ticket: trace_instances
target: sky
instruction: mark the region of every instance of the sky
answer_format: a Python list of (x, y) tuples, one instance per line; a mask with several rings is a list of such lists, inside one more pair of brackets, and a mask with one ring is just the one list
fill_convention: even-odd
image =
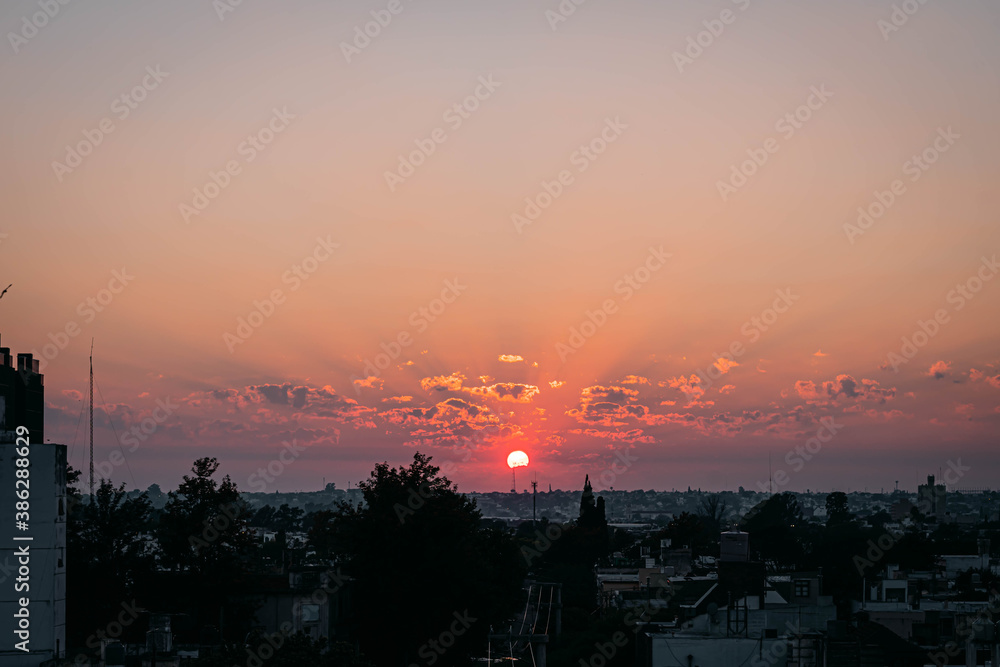
[(510, 490), (509, 452), (522, 449), (530, 458), (517, 487), (581, 489), (584, 475), (614, 489), (766, 489), (770, 466), (777, 490), (912, 489), (928, 475), (952, 470), (956, 489), (993, 485), (1000, 428), (1000, 239), (995, 202), (1000, 108), (1000, 6), (991, 1), (814, 3), (714, 0), (709, 2), (464, 0), (73, 2), (10, 0), (0, 10), (3, 33), (0, 264), (0, 344), (41, 357), (46, 389), (46, 439), (70, 445), (70, 463), (85, 470), (88, 359), (92, 339), (96, 380), (95, 467), (118, 484), (175, 488), (196, 457), (214, 456), (242, 490), (284, 491), (354, 486), (380, 461), (403, 465), (418, 451), (431, 456), (464, 491)]

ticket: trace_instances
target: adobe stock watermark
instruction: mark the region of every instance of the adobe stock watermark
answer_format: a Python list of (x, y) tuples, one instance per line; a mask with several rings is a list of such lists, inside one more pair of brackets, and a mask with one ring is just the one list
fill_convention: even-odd
[(444, 460), (440, 466), (440, 472), (445, 475), (450, 474), (458, 470), (459, 464), (468, 462), (480, 445), (488, 445), (490, 441), (487, 437), (491, 434), (498, 436), (503, 432), (504, 417), (500, 415), (495, 423), (485, 425), (475, 433), (475, 437), (464, 436), (460, 438), (461, 444), (455, 446), (456, 452), (464, 452), (458, 463), (451, 459)]
[[(683, 52), (675, 50), (672, 55), (674, 62), (678, 69), (679, 73), (683, 74), (685, 67), (693, 64), (725, 31), (726, 27), (735, 23), (738, 16), (732, 9), (723, 9), (717, 18), (704, 20), (702, 24), (705, 29), (687, 37), (687, 44)], [(751, 0), (731, 0), (742, 13), (751, 5)]]
[[(123, 433), (120, 438), (120, 445), (129, 447), (129, 452), (134, 452), (156, 432), (160, 426), (170, 418), (179, 406), (172, 403), (168, 396), (166, 400), (160, 399), (155, 400), (157, 407), (153, 409), (149, 417), (146, 417)], [(103, 461), (95, 466), (95, 472), (100, 479), (110, 479), (114, 470), (125, 462), (123, 454), (118, 450), (112, 450), (108, 456), (107, 460)]]
[(630, 453), (636, 445), (631, 444), (626, 447), (614, 450), (613, 461), (610, 466), (594, 479), (600, 484), (595, 484), (594, 491), (598, 490), (611, 489), (619, 477), (629, 471), (635, 464), (639, 460), (639, 456), (634, 456)]
[(53, 161), (51, 165), (58, 182), (62, 183), (65, 177), (83, 164), (85, 158), (92, 154), (97, 146), (101, 145), (107, 136), (116, 130), (115, 119), (120, 122), (126, 120), (139, 106), (171, 73), (160, 71), (160, 65), (145, 67), (146, 74), (137, 85), (115, 98), (110, 105), (111, 116), (105, 117), (92, 129), (86, 129), (82, 131), (83, 138), (74, 145), (66, 145), (64, 162)]
[[(519, 234), (523, 233), (523, 228), (537, 220), (543, 211), (547, 209), (562, 195), (566, 188), (574, 184), (575, 177), (571, 169), (563, 169), (550, 181), (542, 180), (541, 189), (536, 195), (524, 198), (525, 204), (523, 211), (512, 213), (511, 219), (515, 229)], [(604, 126), (598, 135), (572, 153), (569, 159), (570, 164), (581, 174), (586, 171), (597, 158), (605, 152), (610, 144), (615, 142), (629, 126), (619, 120), (617, 115), (614, 119), (606, 118)]]
[(236, 148), (236, 154), (243, 158), (242, 164), (239, 159), (230, 159), (220, 171), (209, 171), (209, 179), (203, 186), (194, 188), (191, 203), (183, 202), (179, 204), (179, 212), (185, 223), (190, 223), (191, 217), (199, 215), (231, 184), (234, 177), (242, 173), (243, 165), (251, 163), (282, 133), (286, 130), (290, 123), (296, 116), (288, 112), (286, 106), (279, 110), (276, 106), (272, 111), (272, 116), (265, 126), (256, 132), (247, 136)]
[(560, 0), (555, 9), (546, 10), (544, 15), (552, 31), (556, 31), (559, 24), (567, 21), (576, 12), (577, 8), (585, 4), (588, 0)]
[(415, 342), (414, 336), (422, 333), (446, 311), (448, 306), (454, 303), (469, 286), (460, 283), (460, 278), (450, 280), (446, 280), (439, 296), (411, 313), (407, 321), (414, 330), (406, 329), (402, 330), (389, 342), (382, 341), (379, 346), (382, 352), (375, 355), (373, 359), (366, 359), (361, 375), (350, 375), (356, 394), (360, 395), (362, 387), (366, 381), (371, 381), (380, 377), (382, 372), (401, 356), (404, 350)]
[[(836, 424), (832, 417), (822, 417), (819, 421), (821, 425), (814, 436), (808, 439), (805, 443), (797, 445), (792, 449), (788, 451), (784, 458), (784, 462), (791, 467), (792, 473), (799, 473), (805, 466), (806, 462), (810, 461), (820, 453), (824, 444), (828, 443), (835, 437), (839, 430), (844, 428), (844, 424)], [(785, 486), (790, 482), (791, 478), (782, 468), (778, 468), (772, 475), (771, 480), (779, 489)], [(762, 492), (771, 492), (771, 484), (758, 480), (757, 485)]]
[[(75, 311), (80, 317), (83, 325), (92, 323), (114, 300), (117, 295), (121, 294), (134, 278), (124, 267), (120, 270), (113, 270), (106, 287), (102, 288), (93, 296), (88, 297), (78, 304)], [(34, 358), (39, 360), (39, 372), (44, 373), (47, 365), (69, 346), (71, 340), (79, 335), (83, 330), (80, 321), (73, 319), (67, 322), (61, 330), (47, 334), (50, 342), (43, 345), (40, 352), (33, 348), (31, 352)]]
[[(907, 190), (906, 185), (902, 179), (897, 178), (890, 183), (887, 190), (874, 192), (874, 200), (866, 206), (859, 206), (856, 224), (844, 223), (843, 228), (848, 239), (853, 246), (857, 237), (863, 235), (875, 222), (883, 217), (886, 213)], [(946, 128), (938, 128), (937, 135), (930, 145), (902, 165), (902, 173), (909, 178), (911, 183), (917, 182), (956, 142), (962, 136), (954, 132), (950, 125)]]
[(578, 325), (570, 327), (567, 342), (560, 341), (554, 346), (561, 361), (565, 362), (568, 356), (575, 353), (608, 322), (609, 317), (618, 312), (620, 306), (627, 302), (651, 280), (652, 276), (664, 266), (672, 254), (664, 252), (662, 246), (658, 248), (650, 247), (648, 255), (644, 262), (626, 274), (613, 285), (613, 293), (621, 295), (621, 298), (609, 298), (604, 300), (596, 311), (586, 310), (584, 319)]
[[(889, 551), (901, 540), (905, 533), (901, 530), (890, 528), (876, 539), (869, 539), (867, 544), (868, 548), (864, 555), (855, 555), (852, 560), (858, 574), (863, 576), (867, 570), (883, 560)], [(972, 467), (962, 465), (960, 458), (955, 461), (947, 461), (948, 468), (944, 473), (942, 478), (948, 486), (954, 487)], [(931, 499), (926, 498), (919, 499), (915, 508), (921, 513), (926, 514), (930, 513), (932, 509)]]
[[(130, 602), (122, 602), (120, 611), (114, 620), (110, 621), (105, 628), (90, 634), (84, 642), (86, 647), (95, 650), (100, 648), (101, 642), (109, 639), (114, 640), (121, 637), (125, 629), (132, 625), (139, 618), (140, 610), (135, 599)], [(87, 655), (78, 652), (74, 659), (74, 663), (80, 666), (92, 664)]]
[(891, 34), (898, 31), (909, 22), (910, 18), (916, 14), (929, 0), (904, 0), (899, 4), (893, 4), (888, 20), (884, 19), (880, 19), (875, 23), (883, 37), (884, 41), (888, 42)]
[(228, 528), (242, 515), (246, 513), (246, 507), (237, 502), (219, 504), (219, 511), (213, 516), (202, 521), (203, 529), (200, 535), (190, 535), (188, 541), (190, 546), (194, 551), (196, 555), (200, 555), (202, 549), (206, 548), (219, 539)]
[[(908, 336), (902, 336), (900, 350), (887, 353), (886, 362), (879, 368), (886, 369), (891, 367), (894, 372), (898, 373), (901, 366), (907, 363), (938, 334), (942, 326), (951, 321), (951, 314), (947, 308), (938, 308), (928, 320), (917, 319), (915, 330)], [(962, 310), (983, 288), (985, 284), (992, 280), (1000, 271), (1000, 267), (995, 254), (990, 258), (982, 256), (980, 266), (974, 274), (947, 292), (945, 302), (953, 306), (951, 310), (955, 312)]]
[[(750, 663), (750, 667), (766, 667), (771, 665), (786, 664), (786, 657), (789, 650), (787, 641), (774, 641), (767, 650), (767, 652), (754, 657), (753, 661)], [(785, 622), (788, 631), (783, 638), (790, 639), (801, 638), (805, 632), (798, 625), (789, 620)]]
[(293, 438), (291, 442), (282, 442), (282, 449), (276, 458), (272, 459), (266, 466), (259, 468), (247, 478), (247, 485), (256, 491), (265, 492), (270, 484), (274, 483), (283, 473), (286, 467), (293, 463), (308, 449), (309, 445), (298, 445), (297, 440)]
[[(753, 344), (778, 321), (780, 315), (786, 313), (801, 297), (792, 293), (791, 288), (775, 290), (776, 297), (771, 306), (762, 310), (760, 314), (752, 317), (745, 321), (740, 328), (740, 333), (747, 337), (749, 344)], [(741, 340), (734, 340), (722, 354), (714, 353), (712, 358), (718, 360), (703, 370), (699, 369), (695, 371), (699, 386), (706, 390), (712, 386), (716, 380), (722, 377), (728, 370), (721, 361), (735, 362), (746, 353), (747, 348)]]
[(226, 14), (234, 12), (239, 7), (243, 4), (244, 0), (213, 0), (212, 5), (220, 22), (224, 22)]
[(550, 522), (545, 528), (544, 534), (540, 529), (536, 529), (530, 546), (522, 546), (520, 551), (527, 567), (531, 567), (533, 561), (538, 558), (541, 558), (564, 533), (563, 527), (559, 523)]
[[(285, 621), (279, 627), (278, 631), (264, 635), (260, 643), (252, 650), (249, 646), (245, 646), (247, 667), (263, 667), (265, 661), (270, 660), (274, 655), (285, 643), (289, 637), (295, 634), (293, 624), (289, 621)], [(292, 607), (301, 607), (297, 598)]]
[(453, 620), (447, 629), (443, 631), (435, 638), (430, 639), (417, 650), (417, 655), (422, 659), (423, 663), (411, 663), (410, 667), (418, 667), (422, 664), (429, 666), (434, 665), (456, 642), (458, 638), (465, 634), (468, 630), (478, 619), (470, 614), (469, 609), (462, 612), (453, 612)]
[(396, 503), (393, 509), (401, 525), (405, 525), (407, 519), (414, 514), (425, 505), (427, 501), (433, 499), (436, 495), (426, 481), (415, 488), (410, 488), (405, 503)]
[[(749, 158), (737, 164), (732, 164), (729, 178), (725, 181), (720, 179), (715, 184), (723, 202), (747, 184), (752, 177), (769, 161), (770, 157), (779, 151), (781, 144), (777, 138), (770, 137), (765, 140), (760, 148), (748, 148), (746, 152)], [(826, 104), (833, 95), (824, 84), (810, 87), (810, 93), (805, 102), (793, 111), (787, 113), (776, 121), (774, 127), (775, 131), (780, 133), (782, 139), (788, 141)]]
[[(275, 288), (262, 300), (253, 300), (253, 309), (245, 316), (238, 317), (234, 333), (224, 332), (222, 337), (231, 355), (235, 350), (236, 346), (245, 342), (263, 325), (265, 321), (274, 315), (278, 307), (286, 303), (287, 295), (282, 288)], [(289, 292), (295, 292), (313, 275), (317, 272), (320, 266), (331, 258), (335, 249), (339, 248), (340, 244), (332, 242), (329, 235), (325, 238), (317, 236), (317, 244), (311, 252), (284, 272), (281, 277), (282, 284), (289, 285)]]
[(990, 596), (991, 601), (984, 607), (978, 610), (971, 623), (964, 617), (955, 624), (954, 629), (955, 639), (951, 639), (943, 646), (943, 650), (933, 653), (928, 651), (928, 657), (931, 662), (938, 667), (943, 667), (951, 663), (951, 658), (955, 658), (965, 652), (967, 643), (972, 641), (987, 623), (993, 625), (995, 616), (1000, 614), (1000, 603), (996, 599), (997, 592), (996, 588), (991, 587)]
[(38, 0), (37, 4), (42, 9), (29, 16), (22, 16), (21, 26), (18, 32), (9, 31), (7, 35), (9, 41), (15, 54), (19, 53), (21, 49), (57, 16), (61, 13), (61, 8), (69, 4), (72, 0)]
[[(406, 155), (399, 154), (397, 168), (393, 171), (384, 171), (384, 177), (390, 192), (395, 192), (397, 187), (402, 184), (415, 173), (417, 168), (424, 164), (428, 158), (436, 152), (438, 146), (449, 139), (448, 130), (438, 126), (425, 138), (414, 139), (417, 148)], [(489, 99), (502, 84), (493, 80), (493, 74), (478, 77), (478, 84), (472, 93), (459, 102), (454, 103), (443, 113), (442, 118), (452, 132), (457, 131), (485, 101)]]
[(355, 26), (353, 32), (353, 38), (351, 42), (341, 41), (339, 46), (348, 64), (352, 62), (353, 57), (361, 54), (382, 32), (386, 28), (392, 23), (394, 17), (403, 12), (405, 6), (401, 0), (390, 0), (384, 9), (370, 11), (373, 20)]

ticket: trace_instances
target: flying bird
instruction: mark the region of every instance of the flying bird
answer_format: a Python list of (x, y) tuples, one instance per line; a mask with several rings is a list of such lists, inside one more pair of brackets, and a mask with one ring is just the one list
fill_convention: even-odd
[(12, 285), (13, 284), (9, 284), (1, 293), (0, 291), (0, 298), (2, 298), (5, 293), (6, 295), (6, 293)]

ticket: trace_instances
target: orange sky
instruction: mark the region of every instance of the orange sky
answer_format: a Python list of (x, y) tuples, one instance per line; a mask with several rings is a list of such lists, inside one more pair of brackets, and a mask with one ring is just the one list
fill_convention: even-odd
[[(989, 1), (925, 5), (894, 25), (892, 2), (587, 2), (561, 17), (558, 2), (471, 3), (440, 0), (391, 3), (246, 2), (220, 15), (210, 2), (69, 4), (32, 32), (36, 3), (17, 0), (0, 9), (8, 44), (0, 63), (4, 89), (0, 282), (15, 284), (0, 303), (2, 344), (45, 357), (48, 438), (73, 445), (73, 465), (83, 467), (84, 428), (78, 429), (92, 337), (97, 380), (130, 465), (106, 466), (118, 482), (174, 487), (194, 457), (216, 455), (242, 488), (290, 491), (359, 481), (377, 461), (404, 462), (417, 450), (432, 454), (464, 489), (509, 489), (508, 452), (523, 448), (541, 485), (573, 489), (615, 467), (614, 488), (756, 487), (767, 478), (767, 457), (788, 474), (788, 489), (909, 487), (953, 461), (973, 466), (958, 486), (991, 485), (1000, 415), (1000, 288), (993, 259), (1000, 247), (993, 192), (1000, 150), (997, 27), (1000, 9)], [(99, 415), (98, 462), (108, 462), (117, 436)], [(801, 450), (831, 422), (835, 433), (806, 461)], [(271, 482), (251, 476), (281, 455), (288, 462)]]

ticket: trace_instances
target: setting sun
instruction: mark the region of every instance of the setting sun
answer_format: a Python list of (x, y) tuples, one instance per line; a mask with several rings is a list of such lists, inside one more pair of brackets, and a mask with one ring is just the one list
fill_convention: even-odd
[(507, 463), (510, 468), (523, 467), (529, 465), (529, 458), (525, 452), (518, 450), (510, 453), (507, 458)]

